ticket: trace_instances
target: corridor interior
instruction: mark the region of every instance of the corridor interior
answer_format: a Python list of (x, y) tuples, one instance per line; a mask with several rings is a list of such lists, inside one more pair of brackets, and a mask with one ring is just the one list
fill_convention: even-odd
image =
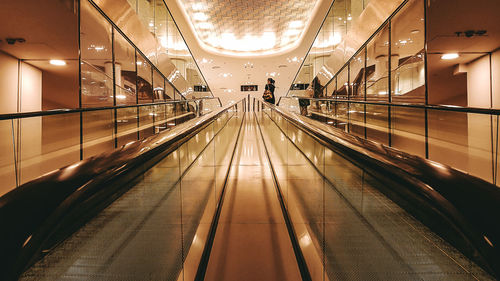
[[(218, 124), (193, 137), (191, 141), (168, 155), (135, 181), (130, 189), (63, 242), (45, 252), (45, 256), (24, 272), (20, 280), (199, 280), (199, 266), (209, 234), (213, 214), (222, 193), (223, 199), (208, 262), (202, 273), (205, 280), (494, 280), (487, 273), (377, 190), (378, 181), (340, 156), (322, 146), (297, 128), (273, 120), (268, 112), (260, 111), (229, 115), (226, 125), (216, 134)], [(306, 265), (306, 272), (301, 271), (294, 243), (298, 246)], [(311, 157), (325, 165), (323, 172), (314, 167)], [(286, 223), (285, 216), (289, 217), (291, 224)]]

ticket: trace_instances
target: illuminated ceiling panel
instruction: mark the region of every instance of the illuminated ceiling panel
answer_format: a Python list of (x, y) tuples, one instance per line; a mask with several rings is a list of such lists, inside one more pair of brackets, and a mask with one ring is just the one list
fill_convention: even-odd
[(313, 10), (318, 0), (185, 0), (179, 0), (198, 38), (202, 42), (202, 46), (209, 50), (217, 53), (233, 55), (249, 55), (272, 54), (286, 50), (296, 46), (304, 32), (309, 20), (313, 18)]

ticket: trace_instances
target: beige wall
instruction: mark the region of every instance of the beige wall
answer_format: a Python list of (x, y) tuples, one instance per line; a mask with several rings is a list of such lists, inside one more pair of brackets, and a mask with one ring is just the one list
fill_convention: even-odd
[(79, 97), (78, 62), (72, 62), (65, 66), (66, 71), (61, 71), (47, 70), (43, 71), (42, 98), (42, 110), (62, 109), (63, 108), (68, 109), (79, 108)]
[(492, 67), (492, 83), (493, 103), (493, 107), (499, 110), (500, 106), (500, 49), (499, 49), (494, 52), (493, 53), (491, 57), (492, 64), (491, 69)]
[(0, 114), (9, 113), (14, 113), (18, 111), (17, 104), (18, 80), (18, 60), (0, 51)]
[(489, 55), (485, 55), (475, 60), (467, 65), (467, 88), (468, 106), (473, 107), (490, 108), (491, 104), (490, 95), (490, 68)]
[(467, 149), (468, 153), (468, 172), (473, 175), (480, 177), (491, 182), (493, 178), (492, 143), (492, 133), (491, 128), (494, 123), (491, 117), (486, 114), (478, 114), (468, 113), (468, 145)]
[[(467, 76), (468, 106), (486, 108), (499, 108), (500, 104), (500, 94), (499, 89), (500, 79), (499, 75), (500, 55), (500, 51), (496, 51), (491, 56), (491, 63), (490, 60), (490, 55), (486, 55), (475, 60), (467, 65)], [(468, 165), (468, 171), (472, 174), (480, 177), (489, 181), (493, 179), (492, 143), (492, 132), (491, 128), (496, 124), (492, 118), (488, 115), (482, 114), (474, 114), (470, 113), (468, 116), (468, 150), (469, 154)]]
[(20, 75), (21, 73), (19, 97), (20, 103), (20, 111), (23, 112), (36, 111), (40, 111), (42, 107), (42, 71), (22, 61)]
[(500, 108), (500, 50), (497, 50), (490, 55), (488, 54), (481, 57), (467, 64), (465, 68), (467, 73), (468, 106), (472, 107), (491, 108)]
[(29, 64), (23, 62), (0, 51), (0, 114), (21, 112), (38, 111), (42, 109), (42, 71), (39, 69)]

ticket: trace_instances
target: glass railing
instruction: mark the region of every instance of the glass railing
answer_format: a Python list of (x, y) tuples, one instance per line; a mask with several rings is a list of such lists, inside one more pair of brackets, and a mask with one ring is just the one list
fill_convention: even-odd
[[(365, 139), (371, 140), (396, 149), (450, 166), (498, 185), (498, 119), (500, 114), (500, 110), (494, 110), (448, 106), (433, 106), (385, 103), (335, 99), (308, 99), (310, 104), (306, 110), (302, 109), (302, 114), (331, 126)], [(301, 113), (300, 99), (307, 98), (289, 97), (283, 97), (279, 102), (279, 106), (297, 114)]]
[[(241, 100), (146, 139), (54, 171), (24, 185), (0, 198), (0, 216), (2, 222), (0, 248), (0, 280), (7, 280), (28, 280), (46, 280), (63, 279), (77, 272), (80, 277), (120, 275), (124, 279), (138, 280), (146, 276), (167, 276), (172, 279), (194, 276), (192, 269), (196, 269), (210, 230), (210, 224), (222, 197), (234, 153), (227, 152), (235, 149), (244, 116), (244, 101)], [(141, 259), (141, 263), (130, 264), (130, 253), (127, 249), (136, 249), (134, 259)], [(81, 272), (83, 258), (86, 265), (95, 264)], [(67, 257), (63, 259), (56, 258), (62, 255)], [(111, 259), (113, 264), (118, 266), (109, 266)], [(157, 266), (156, 271), (150, 266)], [(165, 258), (158, 262), (160, 256)]]
[(0, 146), (0, 177), (2, 184), (0, 188), (0, 196), (17, 187), (44, 174), (98, 154), (118, 148), (128, 143), (142, 139), (158, 133), (191, 119), (214, 111), (221, 106), (219, 100), (214, 98), (173, 101), (135, 105), (81, 109), (59, 110), (0, 115), (0, 130), (2, 134)]
[[(491, 240), (496, 239), (498, 215), (493, 215), (498, 208), (500, 190), (493, 185), (446, 166), (379, 145), (340, 131), (300, 115), (296, 105), (291, 111), (258, 101), (256, 114), (286, 207), (313, 280), (320, 280), (327, 276), (329, 280), (370, 279), (430, 280), (437, 274), (445, 279), (455, 279), (459, 276), (473, 280), (495, 280), (490, 274), (498, 274), (498, 257), (500, 253)], [(310, 113), (321, 117), (325, 123), (349, 131), (368, 132), (368, 139), (386, 139), (390, 133), (395, 144), (401, 144), (404, 138), (410, 148), (421, 145), (424, 152), (425, 130), (407, 119), (425, 121), (414, 117), (427, 109), (390, 108), (380, 109), (381, 105), (365, 104), (369, 108), (360, 115), (370, 114), (370, 122), (358, 117), (359, 104), (311, 99), (312, 108), (317, 103), (324, 111), (313, 109)], [(451, 137), (457, 116), (476, 120), (489, 114), (428, 109), (430, 132), (441, 132), (442, 140), (428, 138), (431, 152), (437, 152), (437, 145), (447, 148), (458, 157), (480, 157), (480, 154), (461, 154), (456, 151), (464, 145), (459, 139)], [(392, 127), (387, 127), (386, 111), (391, 110)], [(293, 103), (289, 98), (287, 108)], [(429, 275), (429, 265), (434, 269)], [(336, 106), (339, 117), (334, 115)], [(478, 149), (469, 145), (468, 150)], [(480, 135), (476, 134), (474, 139), (479, 140)]]

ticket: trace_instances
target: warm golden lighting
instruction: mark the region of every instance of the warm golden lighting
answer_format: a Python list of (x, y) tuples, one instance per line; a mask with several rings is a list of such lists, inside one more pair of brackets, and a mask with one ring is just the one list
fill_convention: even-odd
[(247, 5), (236, 3), (202, 0), (196, 1), (178, 0), (184, 9), (184, 14), (201, 45), (205, 50), (226, 55), (242, 56), (265, 55), (279, 53), (297, 47), (305, 33), (307, 27), (313, 19), (320, 1), (316, 0), (289, 1), (281, 2), (272, 8), (274, 12), (267, 14), (260, 9), (247, 9)]
[(195, 20), (202, 21), (206, 21), (208, 18), (206, 14), (201, 12), (197, 12), (199, 13), (195, 13), (193, 16)]
[(441, 57), (441, 59), (446, 60), (450, 60), (458, 58), (460, 56), (456, 53), (445, 53), (447, 54), (443, 54)]
[(290, 28), (301, 28), (303, 26), (303, 22), (299, 20), (294, 20), (296, 21), (291, 21), (289, 25)]
[(66, 62), (63, 60), (61, 60), (53, 59), (48, 62), (52, 65), (58, 66), (62, 66), (66, 65)]

